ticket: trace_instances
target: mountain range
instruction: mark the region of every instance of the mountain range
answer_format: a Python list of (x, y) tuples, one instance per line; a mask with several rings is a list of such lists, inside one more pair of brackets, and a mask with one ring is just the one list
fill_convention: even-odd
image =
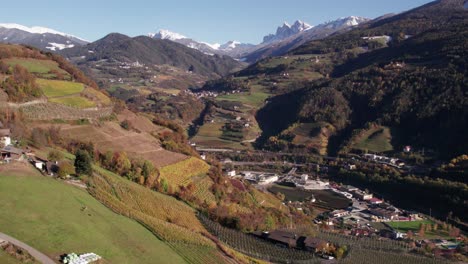
[[(278, 27), (275, 34), (269, 34), (263, 37), (263, 42), (256, 45), (255, 44), (243, 43), (233, 40), (223, 44), (212, 44), (194, 39), (168, 30), (161, 30), (156, 33), (149, 33), (147, 36), (154, 39), (167, 40), (185, 45), (190, 48), (198, 50), (209, 55), (226, 55), (239, 60), (251, 63), (270, 55), (280, 55), (310, 40), (322, 38), (341, 30), (352, 27), (364, 22), (368, 21), (368, 19), (352, 16), (321, 24), (315, 27), (299, 20), (291, 25), (285, 22), (282, 26)], [(66, 49), (83, 46), (89, 43), (89, 42), (78, 37), (51, 29), (42, 27), (28, 27), (17, 24), (0, 24), (0, 42), (8, 43), (29, 45), (44, 50), (54, 51), (57, 52)]]
[(88, 41), (75, 36), (44, 27), (28, 27), (17, 24), (10, 23), (8, 24), (0, 24), (0, 41), (6, 43), (30, 45), (38, 48), (44, 50), (56, 51), (77, 46), (86, 45)]

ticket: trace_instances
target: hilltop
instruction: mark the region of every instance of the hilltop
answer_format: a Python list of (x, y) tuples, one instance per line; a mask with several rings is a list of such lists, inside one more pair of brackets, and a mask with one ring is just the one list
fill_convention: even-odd
[(99, 40), (82, 47), (77, 47), (64, 50), (61, 53), (72, 60), (79, 65), (102, 60), (110, 62), (129, 63), (133, 63), (137, 62), (150, 65), (169, 65), (209, 77), (224, 76), (242, 65), (230, 57), (217, 55), (211, 56), (177, 43), (172, 42), (168, 40), (156, 39), (144, 36), (132, 38), (118, 33), (112, 33)]

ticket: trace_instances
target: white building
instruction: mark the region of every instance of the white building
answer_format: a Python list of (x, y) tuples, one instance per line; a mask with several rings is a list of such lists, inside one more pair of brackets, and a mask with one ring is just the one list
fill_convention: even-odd
[(279, 176), (277, 175), (260, 175), (258, 179), (258, 184), (263, 185), (271, 184), (279, 180)]
[(236, 171), (234, 170), (230, 170), (232, 171), (227, 171), (227, 176), (232, 177), (236, 176)]
[(11, 130), (9, 129), (0, 129), (0, 147), (2, 147), (6, 146), (11, 145)]

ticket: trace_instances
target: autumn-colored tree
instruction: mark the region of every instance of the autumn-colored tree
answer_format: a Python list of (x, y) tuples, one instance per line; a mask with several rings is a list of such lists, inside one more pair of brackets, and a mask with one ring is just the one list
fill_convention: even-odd
[(418, 233), (419, 237), (423, 238), (425, 235), (425, 224), (421, 223), (420, 226), (419, 231)]
[(59, 178), (65, 179), (67, 176), (75, 173), (75, 169), (73, 165), (68, 161), (63, 161), (65, 162), (61, 162), (59, 166), (58, 175)]
[(127, 156), (126, 152), (122, 152), (115, 152), (113, 158), (112, 162), (113, 164), (113, 169), (114, 167), (116, 173), (120, 175), (127, 175), (127, 174), (131, 168), (131, 163)]

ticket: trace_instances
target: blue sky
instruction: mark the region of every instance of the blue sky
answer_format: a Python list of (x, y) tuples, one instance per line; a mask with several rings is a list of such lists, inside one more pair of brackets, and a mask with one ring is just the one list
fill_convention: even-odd
[(259, 43), (264, 35), (275, 32), (277, 27), (285, 21), (291, 23), (299, 19), (314, 25), (341, 17), (354, 15), (374, 18), (387, 13), (397, 13), (431, 2), (430, 0), (283, 0), (166, 0), (127, 0), (123, 1), (99, 0), (50, 0), (44, 1), (30, 0), (2, 1), (0, 23), (16, 23), (28, 26), (42, 26), (51, 28), (78, 36), (88, 40), (94, 41), (112, 32), (117, 32), (132, 36), (142, 35), (162, 29), (167, 29), (201, 41), (213, 43), (224, 43), (230, 40), (237, 40), (242, 42)]

